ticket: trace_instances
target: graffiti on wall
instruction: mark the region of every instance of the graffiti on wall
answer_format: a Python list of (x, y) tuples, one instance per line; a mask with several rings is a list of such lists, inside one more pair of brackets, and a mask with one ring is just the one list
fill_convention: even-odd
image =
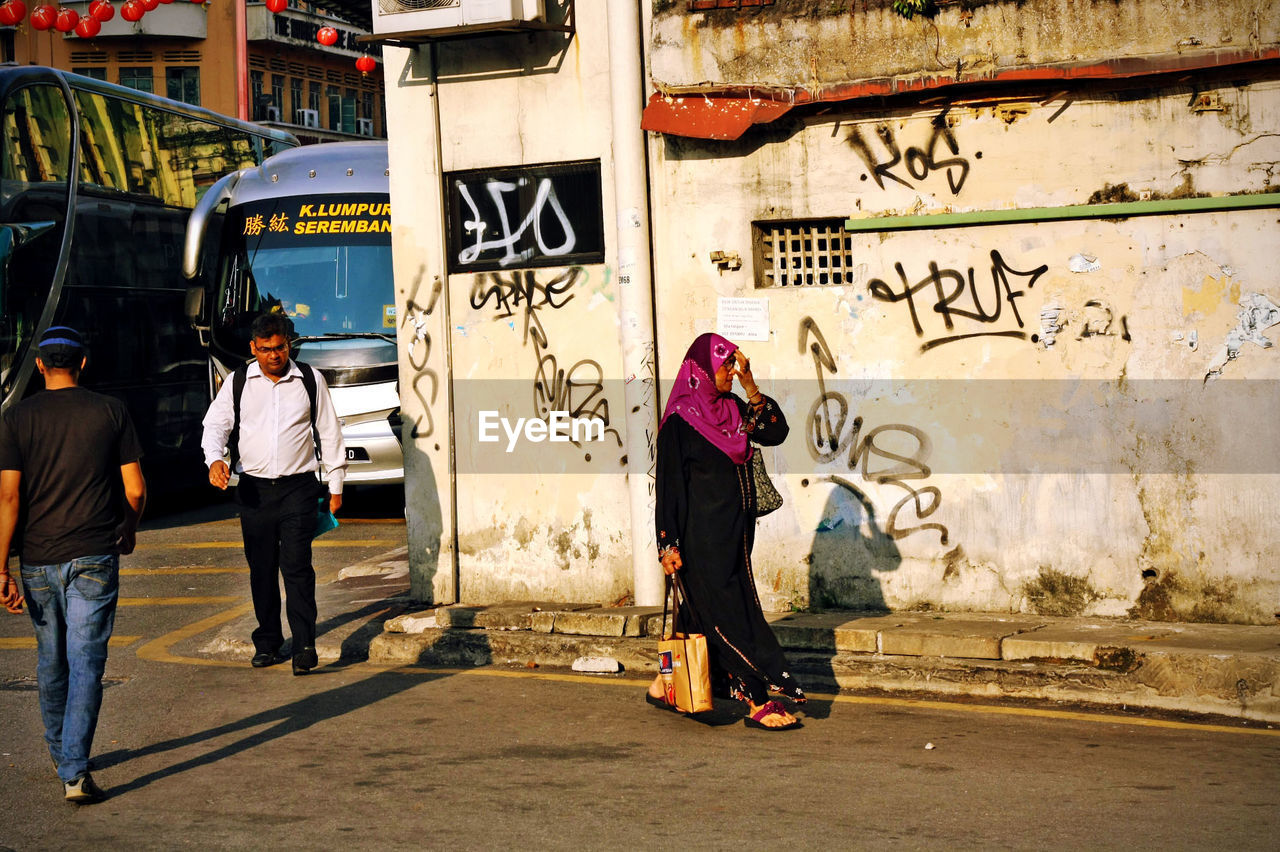
[[(905, 303), (915, 334), (924, 340), (920, 348), (923, 352), (944, 344), (975, 337), (990, 336), (1026, 339), (1027, 335), (1017, 303), (1049, 268), (1043, 264), (1029, 271), (1018, 270), (1009, 265), (999, 251), (991, 250), (989, 275), (991, 292), (985, 295), (974, 266), (964, 270), (940, 267), (936, 261), (929, 261), (927, 274), (912, 283), (902, 262), (895, 263), (901, 290), (880, 278), (870, 280), (868, 285), (872, 298), (889, 303)], [(979, 325), (976, 331), (962, 331), (957, 329), (956, 319)]]
[[(960, 147), (944, 111), (932, 119), (930, 135), (922, 146), (909, 146), (904, 149), (893, 128), (887, 123), (877, 124), (874, 129), (874, 139), (869, 140), (860, 127), (853, 127), (847, 138), (847, 142), (861, 158), (868, 171), (861, 180), (873, 179), (880, 189), (886, 189), (886, 181), (892, 181), (909, 189), (915, 189), (936, 174), (943, 172), (952, 195), (958, 195), (967, 180), (971, 168), (969, 159), (960, 153)], [(981, 152), (975, 152), (974, 159), (981, 159)]]
[[(425, 266), (420, 266), (406, 302), (405, 316), (402, 325), (412, 325), (412, 337), (407, 348), (406, 356), (413, 372), (411, 388), (421, 407), (422, 413), (415, 418), (410, 431), (410, 438), (428, 437), (435, 431), (431, 407), (435, 403), (439, 387), (439, 375), (429, 364), (432, 348), (429, 322), (442, 291), (442, 282), (440, 276), (435, 276), (429, 292), (419, 302), (419, 295), (425, 274)], [(423, 390), (429, 386), (429, 392)]]
[[(850, 401), (843, 393), (826, 388), (827, 375), (836, 375), (835, 359), (817, 323), (810, 317), (804, 317), (799, 328), (799, 351), (811, 353), (817, 375), (819, 393), (806, 420), (806, 444), (812, 457), (820, 463), (830, 463), (845, 454), (849, 471), (859, 470), (863, 480), (902, 488), (906, 493), (892, 508), (886, 517), (885, 534), (896, 540), (921, 531), (936, 531), (943, 546), (949, 542), (949, 531), (943, 524), (927, 520), (941, 505), (941, 489), (932, 485), (917, 486), (910, 483), (930, 478), (932, 472), (928, 464), (932, 449), (930, 438), (922, 430), (906, 424), (884, 424), (863, 432), (864, 420), (859, 415), (849, 419)], [(914, 513), (916, 524), (899, 517), (908, 508)], [(900, 447), (910, 445), (911, 449), (904, 452)]]
[(603, 220), (599, 161), (584, 163), (558, 164), (456, 172), (445, 175), (448, 188), (448, 254), (451, 273), (603, 262), (604, 256)]
[(534, 270), (523, 270), (506, 273), (483, 273), (475, 277), (470, 296), (470, 306), (479, 312), (491, 304), (495, 321), (511, 321), (518, 316), (522, 322), (522, 345), (531, 348), (536, 359), (533, 388), (533, 411), (536, 418), (546, 420), (554, 412), (567, 412), (571, 419), (588, 418), (602, 421), (605, 434), (612, 435), (620, 448), (622, 440), (618, 430), (611, 426), (610, 405), (605, 394), (603, 368), (593, 359), (581, 359), (566, 368), (553, 348), (540, 316), (544, 310), (560, 310), (575, 298), (573, 289), (585, 280), (586, 272), (581, 266), (539, 276)]

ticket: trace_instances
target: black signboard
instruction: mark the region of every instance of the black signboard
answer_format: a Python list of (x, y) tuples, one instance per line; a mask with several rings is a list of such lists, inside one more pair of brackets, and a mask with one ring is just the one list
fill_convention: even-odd
[(604, 262), (604, 247), (600, 163), (592, 161), (448, 172), (445, 177), (448, 204), (449, 272), (460, 273), (534, 267), (579, 265)]

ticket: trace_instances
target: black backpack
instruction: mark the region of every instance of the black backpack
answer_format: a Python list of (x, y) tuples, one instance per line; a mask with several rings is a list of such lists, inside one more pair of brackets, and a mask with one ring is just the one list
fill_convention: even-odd
[[(239, 460), (238, 442), (240, 427), (240, 405), (247, 376), (248, 362), (238, 366), (232, 375), (233, 407), (234, 416), (233, 425), (227, 443), (230, 456), (230, 469), (233, 473)], [(317, 405), (317, 385), (313, 369), (308, 363), (295, 361), (300, 370), (303, 384), (306, 390), (310, 406), (310, 422), (313, 439), (313, 444), (318, 464), (317, 476), (323, 475), (318, 463), (321, 459), (320, 450), (320, 439), (316, 425)]]

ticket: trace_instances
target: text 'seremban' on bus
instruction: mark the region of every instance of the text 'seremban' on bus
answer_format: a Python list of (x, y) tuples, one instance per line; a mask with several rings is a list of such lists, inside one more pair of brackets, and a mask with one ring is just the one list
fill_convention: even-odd
[(191, 213), (183, 262), (184, 275), (205, 280), (192, 290), (188, 306), (191, 322), (208, 335), (212, 381), (217, 386), (230, 371), (250, 357), (250, 326), (257, 314), (278, 309), (292, 318), (298, 335), (293, 356), (322, 371), (342, 424), (349, 462), (346, 481), (355, 484), (403, 482), (397, 378), (396, 325), (392, 272), (387, 148), (385, 142), (351, 142), (307, 146), (278, 154), (255, 168), (243, 169), (221, 179)]
[(43, 67), (4, 67), (0, 69), (0, 384), (5, 407), (39, 388), (33, 343), (49, 325), (67, 324), (84, 332), (90, 360), (81, 382), (122, 399), (131, 411), (144, 446), (144, 470), (155, 488), (205, 481), (200, 447), (201, 421), (209, 402), (204, 350), (185, 317), (181, 251), (187, 216), (205, 191), (228, 171), (254, 165), (273, 153), (298, 145), (295, 137), (205, 110), (72, 74)]

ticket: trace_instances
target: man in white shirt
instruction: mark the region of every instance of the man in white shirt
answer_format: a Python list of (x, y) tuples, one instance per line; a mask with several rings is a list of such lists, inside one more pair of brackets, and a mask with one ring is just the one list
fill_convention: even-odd
[[(323, 376), (305, 365), (301, 368), (289, 358), (294, 331), (292, 321), (280, 312), (257, 316), (251, 328), (253, 357), (242, 380), (237, 431), (235, 373), (227, 378), (205, 416), (202, 447), (211, 485), (226, 490), (232, 470), (223, 457), (226, 448), (240, 477), (236, 492), (256, 618), (254, 668), (283, 662), (279, 577), (284, 576), (286, 614), (292, 636), (292, 666), (294, 675), (303, 675), (318, 664), (315, 648), (316, 618), (315, 575), (311, 560), (311, 544), (323, 487), (317, 477), (319, 471), (327, 482), (329, 510), (336, 513), (340, 507), (347, 460), (340, 426)], [(315, 395), (314, 428), (311, 399), (303, 369), (314, 375)]]

